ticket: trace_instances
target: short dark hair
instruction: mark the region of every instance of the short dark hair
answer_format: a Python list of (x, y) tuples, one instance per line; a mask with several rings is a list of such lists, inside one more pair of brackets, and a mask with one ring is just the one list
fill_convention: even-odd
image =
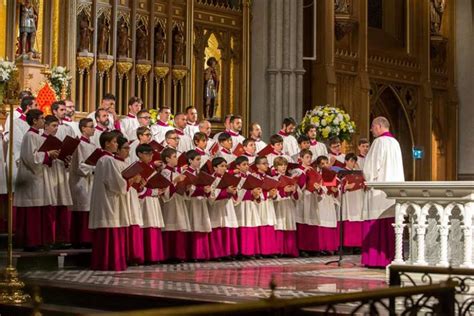
[(231, 124), (234, 120), (238, 119), (242, 119), (242, 116), (240, 115), (232, 115), (230, 119)]
[(165, 163), (166, 163), (166, 159), (169, 159), (174, 153), (176, 156), (177, 152), (175, 149), (168, 147), (166, 147), (166, 149), (165, 147), (161, 153), (161, 160)]
[(138, 139), (140, 137), (138, 136), (144, 135), (145, 132), (150, 130), (149, 128), (145, 126), (140, 126), (142, 127), (137, 128), (136, 133)]
[(99, 118), (100, 114), (100, 112), (105, 111), (103, 112), (108, 112), (104, 109), (100, 108), (98, 108), (95, 112), (94, 116), (96, 120)]
[(170, 138), (172, 136), (170, 135), (176, 134), (176, 132), (173, 128), (172, 130), (168, 130), (165, 134), (165, 140)]
[(346, 153), (344, 160), (347, 161), (352, 160), (356, 162), (357, 162), (358, 159), (356, 154), (354, 153), (348, 153), (347, 155)]
[(143, 105), (143, 102), (141, 98), (134, 96), (130, 98), (128, 102), (128, 106), (130, 106), (134, 104), (134, 103), (138, 103), (142, 105)]
[(123, 135), (120, 135), (117, 137), (118, 149), (120, 149), (127, 143), (128, 143), (127, 137), (126, 139)]
[(304, 134), (300, 135), (297, 140), (297, 141), (299, 145), (304, 142), (310, 142), (310, 140), (308, 136)]
[(56, 101), (51, 104), (51, 110), (53, 113), (58, 110), (61, 105), (65, 106), (66, 105), (65, 101), (61, 100), (57, 101)]
[(260, 125), (260, 124), (256, 122), (252, 122), (249, 126), (249, 132), (251, 132), (254, 128), (256, 125)]
[(115, 101), (116, 99), (114, 95), (110, 93), (106, 93), (102, 98), (102, 100), (111, 100)]
[(186, 152), (186, 158), (188, 163), (193, 160), (198, 156), (200, 156), (200, 155), (197, 151), (193, 149), (194, 150), (190, 150)]
[(297, 124), (295, 120), (291, 117), (287, 117), (289, 118), (284, 118), (282, 124), (284, 126), (288, 126), (292, 125), (296, 126)]
[(50, 125), (50, 124), (55, 122), (59, 123), (59, 120), (56, 116), (52, 115), (47, 115), (45, 118), (45, 125)]
[(148, 110), (146, 109), (142, 109), (137, 113), (137, 117), (139, 117), (143, 114), (145, 114), (143, 113), (149, 114)]
[(24, 98), (28, 96), (33, 96), (32, 92), (28, 90), (22, 90), (21, 92), (20, 90), (18, 97), (20, 101)]
[(35, 100), (36, 100), (34, 96), (26, 96), (21, 99), (21, 101), (20, 106), (23, 112), (26, 112), (28, 106), (31, 106)]
[(222, 157), (217, 157), (212, 160), (212, 165), (214, 168), (218, 166), (224, 162), (226, 162), (226, 160)]
[(194, 134), (193, 139), (193, 143), (195, 144), (199, 141), (204, 140), (208, 140), (208, 139), (207, 135), (201, 132), (198, 132)]
[(255, 140), (251, 138), (246, 138), (242, 143), (242, 144), (245, 148), (250, 142), (255, 142)]
[(99, 143), (102, 149), (105, 149), (106, 143), (108, 143), (112, 141), (113, 139), (117, 139), (119, 135), (113, 132), (109, 131), (105, 131), (100, 135), (99, 139)]
[(299, 156), (301, 158), (303, 158), (305, 155), (310, 154), (308, 155), (313, 156), (313, 154), (311, 150), (307, 149), (304, 149), (300, 151)]
[(185, 109), (185, 113), (189, 113), (187, 112), (192, 109), (196, 109), (196, 107), (194, 106), (187, 106)]
[(257, 156), (255, 159), (254, 164), (257, 165), (261, 163), (264, 159), (267, 160), (267, 157), (263, 156)]
[(41, 110), (37, 109), (32, 109), (26, 113), (26, 120), (29, 126), (33, 126), (35, 120), (39, 119), (43, 114), (43, 113)]
[(318, 156), (316, 160), (316, 164), (319, 166), (321, 162), (327, 160), (325, 161), (329, 161), (328, 157), (323, 155), (319, 156)]
[(274, 145), (278, 143), (283, 143), (283, 137), (281, 135), (275, 134), (271, 136), (269, 140), (271, 145)]
[(93, 120), (90, 118), (82, 118), (79, 122), (79, 129), (82, 134), (82, 129), (87, 126), (88, 123), (93, 123)]
[(249, 161), (248, 157), (244, 156), (241, 156), (237, 157), (234, 161), (235, 166), (238, 166), (244, 162), (249, 162)]
[(153, 148), (148, 144), (139, 144), (135, 150), (137, 157), (139, 153), (151, 153), (153, 152)]
[(334, 136), (330, 138), (329, 141), (329, 146), (331, 146), (338, 143), (341, 143), (341, 140), (338, 138), (340, 137)]
[(306, 135), (312, 128), (313, 130), (313, 128), (317, 130), (317, 126), (313, 124), (310, 124), (305, 127), (304, 132)]
[(227, 139), (231, 139), (231, 135), (230, 134), (226, 132), (221, 132), (223, 133), (219, 134), (218, 139), (218, 143), (220, 143), (229, 140)]
[(358, 142), (358, 145), (367, 144), (369, 144), (369, 140), (366, 138), (360, 138)]
[(163, 110), (167, 109), (170, 109), (171, 111), (170, 107), (166, 106), (161, 106), (159, 109), (160, 114)]

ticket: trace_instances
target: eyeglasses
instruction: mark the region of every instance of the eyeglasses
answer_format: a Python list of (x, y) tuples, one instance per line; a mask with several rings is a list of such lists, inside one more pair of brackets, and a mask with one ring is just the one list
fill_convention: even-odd
[(143, 116), (138, 118), (141, 119), (149, 120), (152, 118), (148, 116), (144, 117)]
[(84, 126), (84, 127), (89, 128), (94, 128), (94, 126), (92, 125), (88, 126)]
[(150, 136), (151, 138), (152, 134), (150, 133), (144, 133), (143, 136)]
[(178, 140), (181, 138), (177, 137), (170, 137), (167, 139)]

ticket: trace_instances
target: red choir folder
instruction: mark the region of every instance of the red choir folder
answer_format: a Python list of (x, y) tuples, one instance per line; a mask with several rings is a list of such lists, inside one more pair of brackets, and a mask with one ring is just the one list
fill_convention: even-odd
[(313, 192), (317, 189), (315, 189), (315, 185), (316, 183), (321, 185), (323, 179), (320, 173), (313, 169), (309, 169), (306, 173), (306, 188), (309, 192)]
[(254, 163), (250, 165), (249, 168), (250, 172), (257, 173), (258, 171), (257, 167), (255, 163)]
[(287, 171), (292, 171), (290, 170), (298, 169), (300, 165), (299, 163), (293, 163), (289, 162), (287, 167)]
[(105, 154), (102, 149), (98, 148), (85, 160), (85, 164), (91, 165), (92, 166), (96, 166), (97, 163), (100, 158), (105, 155)]
[(59, 139), (52, 135), (48, 135), (45, 140), (41, 146), (38, 151), (43, 152), (47, 152), (53, 150), (59, 150), (61, 149), (63, 144)]
[(231, 171), (237, 169), (236, 166), (236, 162), (235, 160), (231, 162), (228, 166), (228, 171)]
[(336, 159), (334, 162), (333, 166), (335, 167), (344, 168), (346, 167), (345, 163), (343, 163)]
[(336, 186), (337, 186), (337, 173), (334, 171), (328, 168), (323, 168), (322, 171), (322, 175), (323, 185), (327, 187)]
[(215, 180), (215, 178), (211, 175), (210, 174), (205, 172), (206, 171), (200, 171), (198, 175), (197, 176), (197, 180), (195, 185), (200, 186), (208, 186), (212, 184)]
[(364, 174), (350, 174), (346, 176), (345, 175), (344, 181), (346, 184), (355, 183), (355, 187), (347, 191), (354, 191), (362, 189), (366, 188), (365, 187), (365, 179), (363, 175)]
[(158, 152), (161, 153), (161, 152), (164, 148), (164, 146), (163, 146), (154, 140), (152, 140), (149, 144), (152, 148), (153, 150)]
[(147, 182), (146, 187), (152, 189), (164, 189), (172, 185), (172, 183), (160, 173), (156, 172), (153, 176), (149, 178)]
[(206, 161), (203, 165), (200, 170), (205, 172), (209, 174), (214, 172), (213, 171), (212, 161), (210, 159)]
[(240, 143), (235, 147), (235, 148), (232, 153), (237, 157), (242, 156), (245, 152), (244, 146)]
[(70, 156), (75, 152), (78, 147), (80, 143), (80, 139), (71, 137), (67, 135), (63, 142), (58, 158), (59, 159), (65, 161), (66, 157)]
[(213, 146), (211, 147), (209, 151), (211, 156), (215, 156), (217, 153), (219, 149), (219, 145), (218, 142), (215, 142)]
[(156, 150), (153, 151), (152, 162), (158, 161), (161, 161), (161, 152)]
[(256, 188), (261, 188), (262, 186), (263, 181), (256, 177), (251, 175), (248, 175), (245, 181), (242, 186), (243, 189), (248, 190), (252, 190)]
[(265, 177), (263, 180), (261, 189), (265, 191), (270, 191), (270, 190), (278, 188), (280, 182), (270, 177)]
[(262, 157), (266, 156), (273, 152), (273, 146), (272, 148), (271, 144), (269, 144), (257, 153), (257, 156)]
[(229, 173), (225, 173), (222, 177), (218, 185), (217, 186), (218, 189), (222, 189), (230, 187), (236, 187), (240, 182), (240, 178), (233, 175)]
[(187, 157), (186, 158), (186, 153), (184, 152), (178, 157), (178, 161), (177, 165), (178, 167), (182, 167), (188, 164)]
[(283, 189), (288, 186), (291, 186), (296, 184), (298, 180), (298, 177), (293, 177), (293, 178), (283, 175), (279, 178), (278, 189)]

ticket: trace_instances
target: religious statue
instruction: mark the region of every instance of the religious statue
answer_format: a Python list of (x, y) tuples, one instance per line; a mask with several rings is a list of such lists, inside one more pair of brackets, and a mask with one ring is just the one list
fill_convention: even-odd
[(118, 38), (117, 53), (118, 57), (128, 57), (129, 49), (129, 44), (131, 40), (129, 36), (128, 29), (127, 25), (124, 23), (122, 23), (119, 28), (118, 33)]
[(430, 0), (430, 14), (431, 30), (431, 34), (434, 35), (439, 35), (441, 31), (441, 29), (442, 19), (446, 4), (446, 0)]
[(348, 14), (349, 12), (349, 5), (348, 0), (335, 0), (335, 12), (338, 13)]
[(147, 58), (148, 44), (148, 33), (146, 29), (142, 28), (138, 28), (137, 30), (136, 37), (136, 59), (139, 60), (146, 60)]
[(155, 63), (162, 63), (164, 62), (166, 47), (166, 41), (163, 30), (160, 28), (156, 28), (155, 33), (154, 41), (155, 59)]
[(103, 19), (103, 20), (99, 27), (98, 44), (98, 50), (99, 54), (108, 54), (108, 44), (110, 28), (109, 22), (105, 19)]
[(89, 48), (90, 46), (92, 33), (95, 29), (90, 26), (90, 18), (83, 14), (80, 18), (79, 25), (79, 40), (78, 51), (81, 52), (89, 52)]
[(210, 57), (207, 61), (208, 68), (205, 69), (204, 76), (204, 91), (205, 117), (209, 119), (215, 117), (215, 111), (217, 107), (217, 101), (219, 85), (219, 80), (216, 67), (217, 67), (217, 61), (215, 57)]
[(185, 44), (184, 40), (184, 36), (181, 31), (179, 28), (173, 38), (173, 64), (176, 65), (184, 65)]
[(36, 34), (38, 19), (37, 11), (30, 0), (24, 0), (21, 6), (20, 11), (20, 24), (19, 28), (20, 32), (19, 53), (22, 55), (32, 54), (32, 57), (37, 57), (37, 53), (34, 47), (35, 47)]

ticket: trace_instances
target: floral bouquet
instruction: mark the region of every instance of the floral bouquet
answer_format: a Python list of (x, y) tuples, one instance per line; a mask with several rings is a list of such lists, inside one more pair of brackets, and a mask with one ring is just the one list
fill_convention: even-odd
[(52, 67), (51, 74), (49, 80), (58, 98), (65, 98), (71, 96), (71, 84), (72, 78), (69, 74), (69, 70), (62, 66)]
[(12, 62), (6, 61), (2, 59), (0, 59), (0, 82), (7, 82), (10, 78), (13, 71), (16, 70), (16, 67), (14, 63)]
[(351, 120), (350, 116), (341, 109), (327, 105), (323, 106), (318, 106), (307, 112), (297, 128), (297, 136), (304, 134), (305, 128), (311, 124), (317, 126), (317, 136), (318, 140), (323, 141), (336, 136), (342, 141), (349, 141), (355, 132), (356, 128), (354, 121)]

